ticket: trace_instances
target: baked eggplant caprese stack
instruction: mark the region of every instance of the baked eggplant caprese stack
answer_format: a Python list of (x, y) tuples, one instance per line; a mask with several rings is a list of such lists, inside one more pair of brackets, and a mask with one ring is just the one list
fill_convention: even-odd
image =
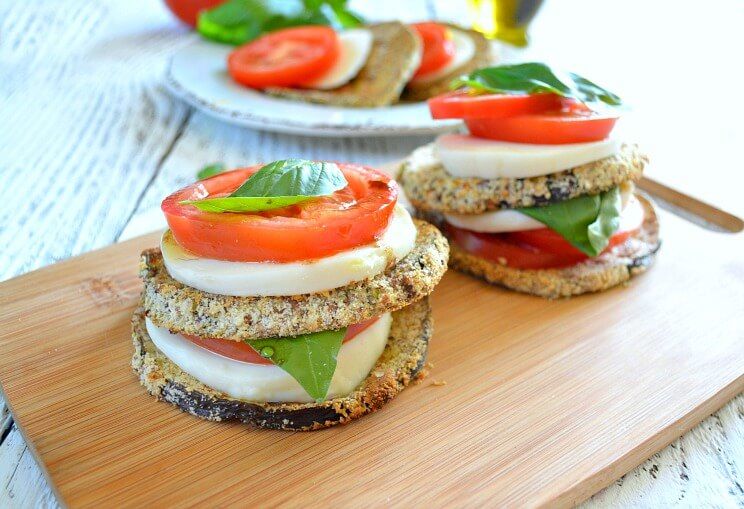
[(490, 45), (480, 33), (452, 25), (430, 22), (408, 25), (398, 22), (386, 22), (338, 31), (328, 26), (301, 26), (271, 32), (232, 51), (228, 58), (228, 71), (234, 81), (251, 88), (262, 90), (271, 95), (308, 102), (351, 107), (375, 107), (392, 105), (401, 99), (415, 101), (425, 100), (445, 90), (454, 77), (488, 64), (491, 59)]
[(134, 368), (147, 391), (191, 414), (210, 420), (238, 420), (265, 428), (308, 430), (344, 423), (380, 408), (418, 376), (424, 364), (432, 328), (428, 296), (447, 269), (448, 242), (433, 225), (412, 218), (397, 201), (398, 185), (383, 173), (363, 166), (301, 160), (287, 160), (218, 174), (181, 189), (161, 202), (170, 229), (163, 234), (160, 248), (143, 251), (140, 271), (144, 284), (141, 306), (133, 315)]
[(623, 143), (610, 134), (619, 116), (620, 98), (575, 73), (560, 74), (541, 63), (526, 63), (485, 68), (461, 77), (453, 85), (459, 89), (428, 101), (433, 118), (463, 118), (470, 134), (443, 134), (432, 144), (416, 150), (402, 165), (400, 179), (408, 197), (421, 215), (437, 223), (451, 242), (450, 266), (513, 290), (553, 298), (604, 290), (626, 281), (649, 267), (659, 247), (658, 221), (651, 201), (637, 193), (634, 184), (641, 178), (647, 159), (635, 145)]

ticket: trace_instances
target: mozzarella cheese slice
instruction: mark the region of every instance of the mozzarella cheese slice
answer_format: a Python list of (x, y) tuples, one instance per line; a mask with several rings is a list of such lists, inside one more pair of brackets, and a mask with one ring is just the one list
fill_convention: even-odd
[(412, 79), (411, 82), (418, 84), (425, 84), (433, 82), (445, 77), (474, 58), (476, 51), (475, 43), (471, 37), (462, 31), (455, 29), (449, 29), (455, 49), (455, 53), (451, 61), (441, 68), (431, 72), (421, 77)]
[[(148, 317), (146, 324), (148, 334), (157, 348), (184, 371), (209, 387), (235, 398), (256, 402), (290, 402), (305, 403), (314, 401), (296, 380), (283, 370), (275, 365), (252, 364), (228, 358), (204, 349), (181, 336), (153, 324)], [(393, 319), (389, 313), (380, 317), (375, 323), (341, 346), (337, 359), (337, 366), (329, 388), (327, 399), (348, 395), (367, 377), (385, 348)]]
[(638, 229), (642, 226), (645, 215), (643, 207), (640, 202), (635, 196), (631, 196), (623, 211), (623, 212), (620, 218), (620, 224), (616, 233), (631, 231)]
[(445, 214), (445, 218), (447, 222), (457, 227), (477, 232), (492, 233), (497, 233), (532, 230), (536, 229), (545, 228), (544, 224), (516, 210), (506, 209), (487, 212), (482, 214), (467, 215), (463, 214)]
[[(545, 228), (544, 224), (516, 210), (508, 209), (502, 209), (474, 215), (458, 214), (445, 214), (446, 221), (457, 227), (477, 232), (492, 233), (500, 233), (533, 230)], [(630, 213), (626, 210), (633, 200), (640, 207), (633, 195), (634, 186), (631, 182), (621, 186), (621, 198), (623, 205), (623, 213), (621, 217), (621, 229), (624, 217)], [(636, 210), (629, 212), (635, 214)]]
[(572, 168), (611, 156), (617, 152), (620, 145), (617, 140), (610, 138), (596, 142), (556, 145), (545, 145), (514, 143), (484, 139), (460, 134), (445, 134), (436, 139), (435, 152), (447, 172), (456, 177), (471, 177), (488, 179), (505, 178), (527, 178), (547, 175)]
[(165, 266), (172, 278), (188, 286), (210, 293), (233, 296), (288, 296), (318, 292), (340, 287), (375, 276), (406, 256), (414, 248), (417, 231), (409, 213), (401, 205), (396, 205), (389, 226), (377, 242), (316, 260), (287, 263), (253, 262), (239, 262), (200, 258), (182, 248), (174, 239), (170, 231), (166, 231), (161, 240), (161, 249)]
[(317, 80), (306, 85), (307, 88), (322, 89), (333, 89), (345, 84), (352, 80), (366, 63), (373, 44), (373, 35), (369, 30), (360, 28), (343, 31), (338, 33), (340, 47), (339, 56), (334, 65), (323, 75)]

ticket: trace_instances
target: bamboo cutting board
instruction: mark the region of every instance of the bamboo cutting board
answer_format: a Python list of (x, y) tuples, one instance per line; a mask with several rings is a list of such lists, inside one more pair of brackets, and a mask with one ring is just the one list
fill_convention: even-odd
[(433, 295), (435, 331), (430, 350), (431, 374), (420, 384), (410, 387), (381, 411), (348, 425), (311, 433), (253, 430), (239, 424), (203, 422), (147, 395), (128, 365), (132, 351), (129, 321), (141, 287), (136, 275), (139, 251), (158, 242), (155, 233), (93, 252), (0, 284), (0, 381), (16, 420), (62, 502), (71, 507), (172, 505), (335, 505), (344, 506), (486, 504), (494, 506), (569, 505), (588, 497), (689, 429), (744, 388), (744, 234), (712, 233), (660, 210), (664, 244), (654, 268), (627, 286), (600, 294), (553, 302), (512, 293), (450, 271)]

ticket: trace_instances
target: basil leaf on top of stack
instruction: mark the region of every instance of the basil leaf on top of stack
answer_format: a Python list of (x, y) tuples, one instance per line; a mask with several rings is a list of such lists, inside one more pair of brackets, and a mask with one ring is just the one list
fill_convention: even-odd
[(509, 289), (550, 298), (564, 297), (609, 289), (644, 271), (652, 262), (659, 247), (658, 224), (653, 204), (635, 189), (648, 160), (636, 145), (620, 139), (613, 132), (623, 110), (623, 100), (610, 90), (578, 74), (555, 69), (539, 61), (480, 68), (452, 80), (450, 91), (428, 101), (432, 117), (438, 119), (462, 119), (469, 133), (440, 135), (433, 144), (418, 149), (403, 163), (399, 180), (420, 214), (437, 222), (450, 240), (452, 267)]
[(348, 184), (337, 164), (293, 159), (289, 159), (268, 164), (252, 175), (239, 187), (227, 196), (194, 200), (184, 200), (181, 204), (191, 204), (203, 211), (216, 212), (257, 212), (289, 206), (320, 196), (329, 195), (346, 187)]

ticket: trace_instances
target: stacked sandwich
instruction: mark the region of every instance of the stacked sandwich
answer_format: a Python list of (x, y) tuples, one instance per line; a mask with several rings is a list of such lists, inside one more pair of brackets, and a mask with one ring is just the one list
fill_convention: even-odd
[(297, 160), (289, 160), (222, 173), (179, 190), (164, 200), (161, 206), (169, 225), (158, 249), (149, 249), (142, 254), (141, 275), (144, 282), (142, 305), (133, 315), (134, 367), (147, 391), (193, 415), (212, 420), (238, 420), (266, 428), (307, 430), (343, 423), (380, 408), (420, 374), (433, 328), (427, 297), (447, 269), (448, 243), (433, 225), (412, 218), (397, 202), (398, 185), (382, 172), (361, 166)]
[(659, 247), (657, 218), (652, 203), (635, 192), (634, 183), (640, 179), (647, 159), (635, 146), (622, 143), (610, 135), (619, 116), (620, 98), (577, 74), (555, 72), (543, 64), (527, 63), (484, 68), (462, 77), (453, 84), (460, 89), (429, 101), (434, 118), (463, 118), (470, 134), (448, 134), (414, 152), (402, 166), (400, 179), (408, 197), (422, 215), (438, 223), (451, 242), (451, 267), (518, 291), (553, 298), (608, 289), (647, 269)]
[(387, 22), (340, 31), (324, 26), (303, 26), (274, 31), (236, 49), (228, 56), (228, 71), (235, 81), (248, 87), (264, 90), (271, 95), (305, 101), (339, 106), (362, 107), (386, 106), (402, 100), (424, 100), (445, 90), (452, 78), (489, 63), (491, 58), (488, 42), (480, 33), (454, 26), (431, 22), (407, 25), (397, 22)]

